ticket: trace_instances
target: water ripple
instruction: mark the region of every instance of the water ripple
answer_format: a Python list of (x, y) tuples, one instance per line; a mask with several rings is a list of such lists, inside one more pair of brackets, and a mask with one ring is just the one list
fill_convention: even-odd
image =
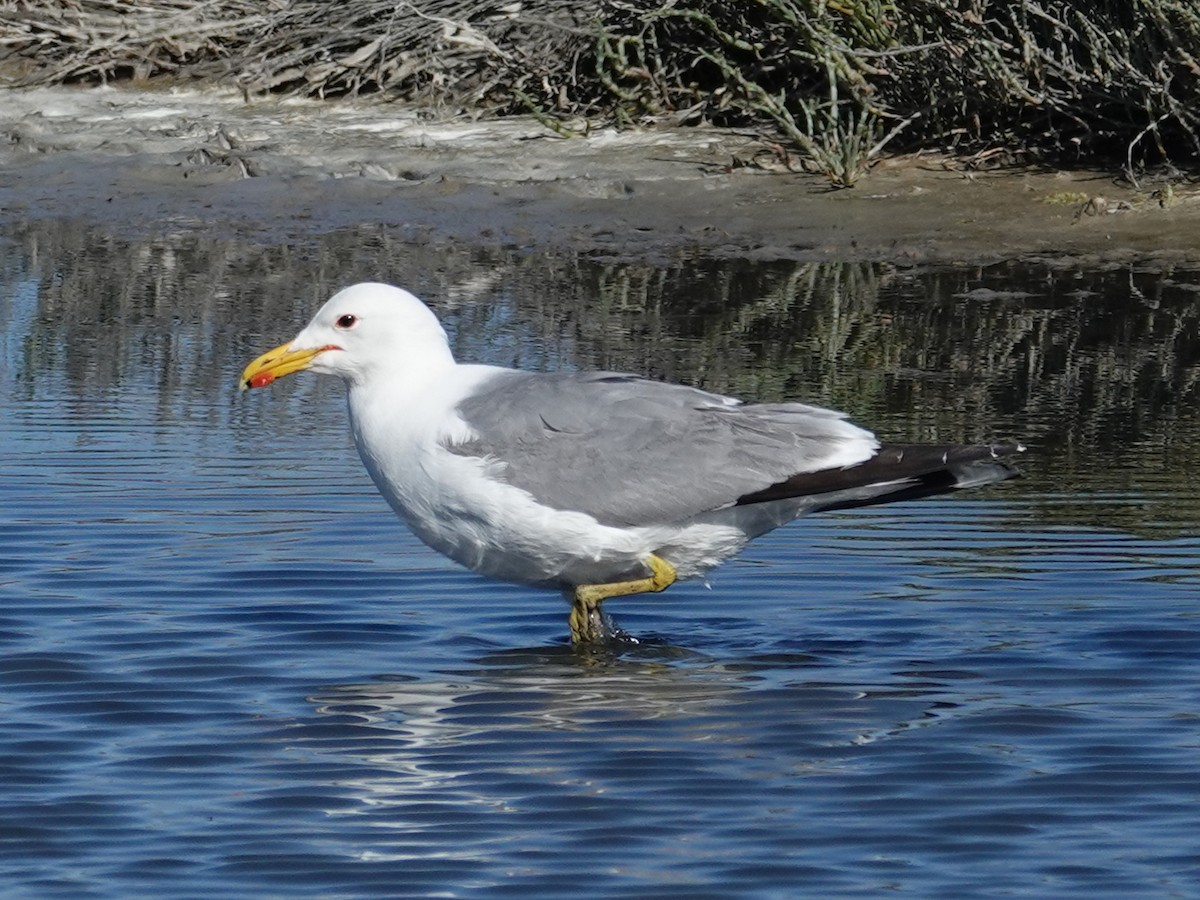
[[(132, 289), (128, 273), (165, 248), (91, 258), (87, 237), (65, 230), (59, 259), (71, 291), (23, 256), (4, 258), (0, 354), (0, 870), (7, 895), (37, 897), (441, 896), (760, 897), (849, 895), (1155, 897), (1194, 895), (1200, 676), (1200, 506), (1185, 476), (1200, 438), (1183, 371), (1114, 381), (1100, 399), (1078, 388), (1142, 352), (1105, 336), (1136, 273), (1077, 273), (1059, 288), (1096, 290), (1091, 308), (1055, 292), (1056, 272), (737, 269), (742, 292), (772, 299), (743, 306), (703, 298), (708, 262), (681, 268), (695, 305), (666, 300), (659, 335), (644, 314), (595, 311), (590, 299), (642, 275), (573, 261), (571, 284), (519, 257), (509, 293), (447, 311), (458, 344), (485, 349), (495, 327), (518, 359), (635, 368), (759, 394), (801, 392), (854, 410), (897, 436), (958, 439), (985, 421), (1045, 438), (1020, 480), (987, 493), (811, 518), (771, 534), (702, 583), (610, 605), (637, 643), (578, 653), (565, 644), (565, 606), (558, 594), (487, 582), (426, 551), (394, 520), (353, 459), (336, 390), (306, 381), (280, 385), (269, 397), (234, 398), (236, 371), (252, 349), (296, 315), (294, 295), (240, 275), (225, 294), (211, 293), (214, 243), (168, 246), (185, 278), (168, 304)], [(952, 299), (973, 286), (1005, 287), (1037, 279), (1040, 298), (1021, 311)], [(314, 256), (341, 280), (365, 237), (331, 235)], [(1156, 348), (1158, 314), (1195, 325), (1194, 294), (1141, 316)], [(223, 249), (249, 271), (271, 271), (260, 252), (239, 242)], [(431, 272), (459, 265), (451, 252), (404, 248)], [(1111, 414), (1139, 384), (1136, 418)]]

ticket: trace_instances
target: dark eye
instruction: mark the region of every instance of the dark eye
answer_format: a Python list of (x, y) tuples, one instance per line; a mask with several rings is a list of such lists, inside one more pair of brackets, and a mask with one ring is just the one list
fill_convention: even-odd
[(356, 316), (352, 314), (345, 314), (336, 319), (336, 327), (343, 329), (349, 329), (355, 326), (358, 320)]

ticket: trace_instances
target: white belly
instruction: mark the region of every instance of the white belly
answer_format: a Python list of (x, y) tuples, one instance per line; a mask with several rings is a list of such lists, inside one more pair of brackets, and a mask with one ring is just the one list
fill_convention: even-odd
[[(465, 425), (444, 411), (453, 407), (453, 393), (470, 386), (465, 380), (458, 385), (444, 381), (437, 385), (443, 396), (414, 392), (405, 397), (351, 394), (351, 421), (356, 445), (364, 464), (382, 495), (423, 542), (464, 566), (489, 577), (522, 583), (554, 585), (598, 584), (646, 576), (646, 559), (652, 552), (675, 566), (679, 578), (696, 577), (742, 549), (749, 537), (740, 517), (718, 514), (687, 522), (627, 528), (602, 525), (590, 515), (541, 506), (528, 492), (503, 482), (498, 464), (449, 452), (444, 443), (471, 436)], [(374, 405), (404, 414), (363, 416), (355, 414)]]
[(387, 464), (368, 451), (362, 457), (381, 494), (422, 541), (457, 562), (488, 577), (530, 584), (565, 585), (604, 583), (645, 576), (644, 561), (651, 552), (673, 564), (680, 578), (696, 577), (740, 550), (748, 539), (740, 528), (722, 523), (687, 523), (625, 528), (602, 525), (589, 515), (543, 507), (528, 493), (498, 480), (496, 470), (481, 459), (456, 455), (433, 443), (424, 447), (411, 446), (405, 457), (389, 456), (389, 460), (403, 459), (404, 465)]

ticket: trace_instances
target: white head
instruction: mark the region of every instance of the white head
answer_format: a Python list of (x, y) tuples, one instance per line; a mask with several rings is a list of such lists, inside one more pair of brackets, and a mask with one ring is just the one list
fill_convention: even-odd
[(351, 384), (361, 383), (370, 373), (384, 369), (424, 372), (433, 367), (453, 364), (446, 334), (435, 316), (417, 297), (402, 289), (381, 283), (360, 283), (338, 292), (325, 303), (308, 324), (291, 342), (267, 352), (249, 364), (241, 375), (241, 390), (266, 386), (279, 377), (306, 369), (319, 373), (337, 375)]

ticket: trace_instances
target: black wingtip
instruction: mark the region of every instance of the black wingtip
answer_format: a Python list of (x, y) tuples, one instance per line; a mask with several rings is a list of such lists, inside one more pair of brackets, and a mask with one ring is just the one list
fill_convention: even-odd
[(1021, 472), (1008, 460), (1027, 451), (1024, 444), (1014, 442), (976, 445), (883, 445), (872, 458), (854, 466), (799, 474), (738, 499), (737, 506), (801, 497), (812, 497), (815, 509), (830, 510), (894, 502), (925, 497), (961, 489), (980, 487), (1019, 477)]

